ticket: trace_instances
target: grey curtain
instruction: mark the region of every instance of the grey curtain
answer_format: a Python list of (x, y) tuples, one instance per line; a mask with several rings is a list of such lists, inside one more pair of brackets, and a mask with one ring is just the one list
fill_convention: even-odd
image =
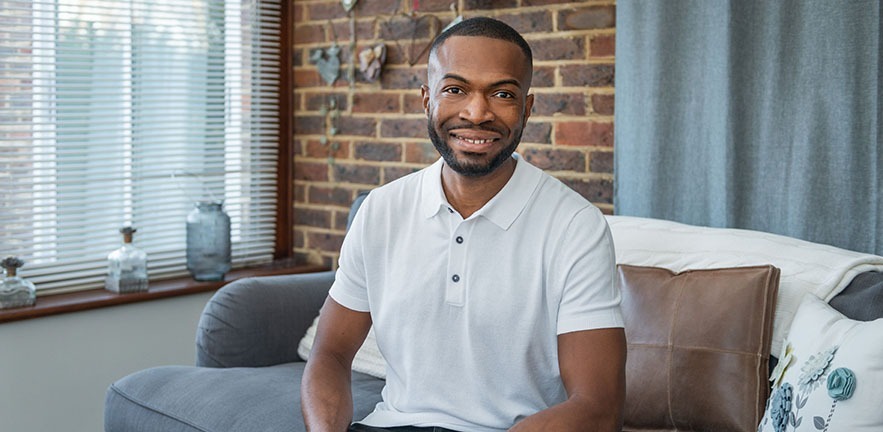
[(617, 214), (660, 218), (698, 225), (757, 229), (864, 252), (883, 254), (883, 158), (881, 142), (881, 11), (880, 0), (719, 0), (621, 0), (617, 2), (615, 153), (615, 210)]

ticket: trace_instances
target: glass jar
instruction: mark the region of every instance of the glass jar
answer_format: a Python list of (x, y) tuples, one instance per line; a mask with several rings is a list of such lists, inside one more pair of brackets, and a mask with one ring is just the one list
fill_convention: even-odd
[(195, 204), (195, 208), (188, 214), (186, 226), (187, 238), (186, 248), (187, 262), (187, 269), (196, 281), (216, 281), (223, 280), (225, 273), (231, 269), (231, 257), (230, 218), (223, 209), (223, 201), (200, 201)]
[(0, 263), (4, 270), (4, 277), (0, 282), (0, 309), (4, 309), (31, 306), (35, 304), (36, 298), (36, 292), (35, 285), (27, 280), (17, 276), (17, 269), (23, 266), (24, 261), (16, 257), (7, 257)]
[(108, 255), (108, 272), (105, 282), (105, 289), (119, 293), (128, 293), (145, 291), (148, 289), (147, 254), (133, 245), (133, 235), (137, 230), (132, 227), (125, 227), (119, 230), (123, 237), (123, 243), (121, 247)]

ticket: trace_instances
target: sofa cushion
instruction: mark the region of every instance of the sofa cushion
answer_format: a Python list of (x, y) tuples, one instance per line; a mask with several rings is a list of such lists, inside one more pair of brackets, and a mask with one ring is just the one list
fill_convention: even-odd
[(883, 319), (865, 322), (849, 319), (815, 296), (807, 295), (801, 303), (785, 342), (786, 349), (774, 374), (777, 382), (758, 430), (770, 432), (784, 430), (787, 423), (787, 430), (825, 430), (829, 432), (867, 432), (883, 430), (883, 410), (879, 409), (883, 397)]
[(679, 274), (660, 268), (620, 265), (617, 270), (622, 291), (622, 308), (628, 345), (626, 379), (627, 385), (624, 418), (626, 431), (754, 431), (761, 417), (768, 390), (768, 361), (774, 309), (780, 271), (772, 266), (687, 271)]
[(857, 274), (872, 271), (883, 271), (883, 256), (857, 252), (760, 231), (695, 226), (658, 219), (623, 216), (607, 216), (616, 249), (616, 263), (621, 264), (660, 267), (676, 272), (688, 270), (766, 265), (773, 265), (780, 269), (780, 282), (773, 329), (772, 352), (777, 354), (799, 304), (805, 293), (811, 293), (825, 300), (830, 300), (847, 286)]
[[(381, 353), (377, 344), (375, 334), (372, 326), (367, 335), (365, 340), (353, 359), (352, 370), (358, 372), (382, 379), (386, 379), (386, 362)], [(311, 325), (298, 343), (297, 352), (302, 359), (307, 359), (312, 349), (318, 325), (319, 317), (316, 317)]]
[[(300, 382), (305, 362), (295, 362), (276, 366), (257, 368), (211, 368), (180, 366), (157, 367), (134, 373), (115, 382), (107, 391), (105, 407), (105, 432), (157, 432), (286, 431), (305, 431), (300, 408)], [(352, 387), (354, 402), (354, 418), (364, 418), (381, 399), (380, 394), (385, 381), (354, 372)]]

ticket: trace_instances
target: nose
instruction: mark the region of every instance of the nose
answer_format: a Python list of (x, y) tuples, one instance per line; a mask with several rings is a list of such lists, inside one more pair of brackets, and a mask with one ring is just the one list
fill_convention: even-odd
[(468, 97), (465, 104), (460, 111), (460, 118), (468, 121), (475, 125), (493, 121), (495, 117), (490, 104), (484, 94), (474, 93)]

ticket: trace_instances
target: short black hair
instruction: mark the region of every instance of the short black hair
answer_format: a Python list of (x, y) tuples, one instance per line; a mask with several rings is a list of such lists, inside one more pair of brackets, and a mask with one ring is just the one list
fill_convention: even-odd
[(433, 42), (430, 51), (430, 55), (434, 54), (441, 45), (449, 38), (453, 36), (471, 36), (486, 37), (510, 42), (519, 46), (526, 58), (530, 70), (533, 66), (532, 59), (532, 51), (529, 45), (519, 32), (510, 26), (503, 22), (489, 17), (474, 17), (462, 21), (452, 26), (437, 36)]

